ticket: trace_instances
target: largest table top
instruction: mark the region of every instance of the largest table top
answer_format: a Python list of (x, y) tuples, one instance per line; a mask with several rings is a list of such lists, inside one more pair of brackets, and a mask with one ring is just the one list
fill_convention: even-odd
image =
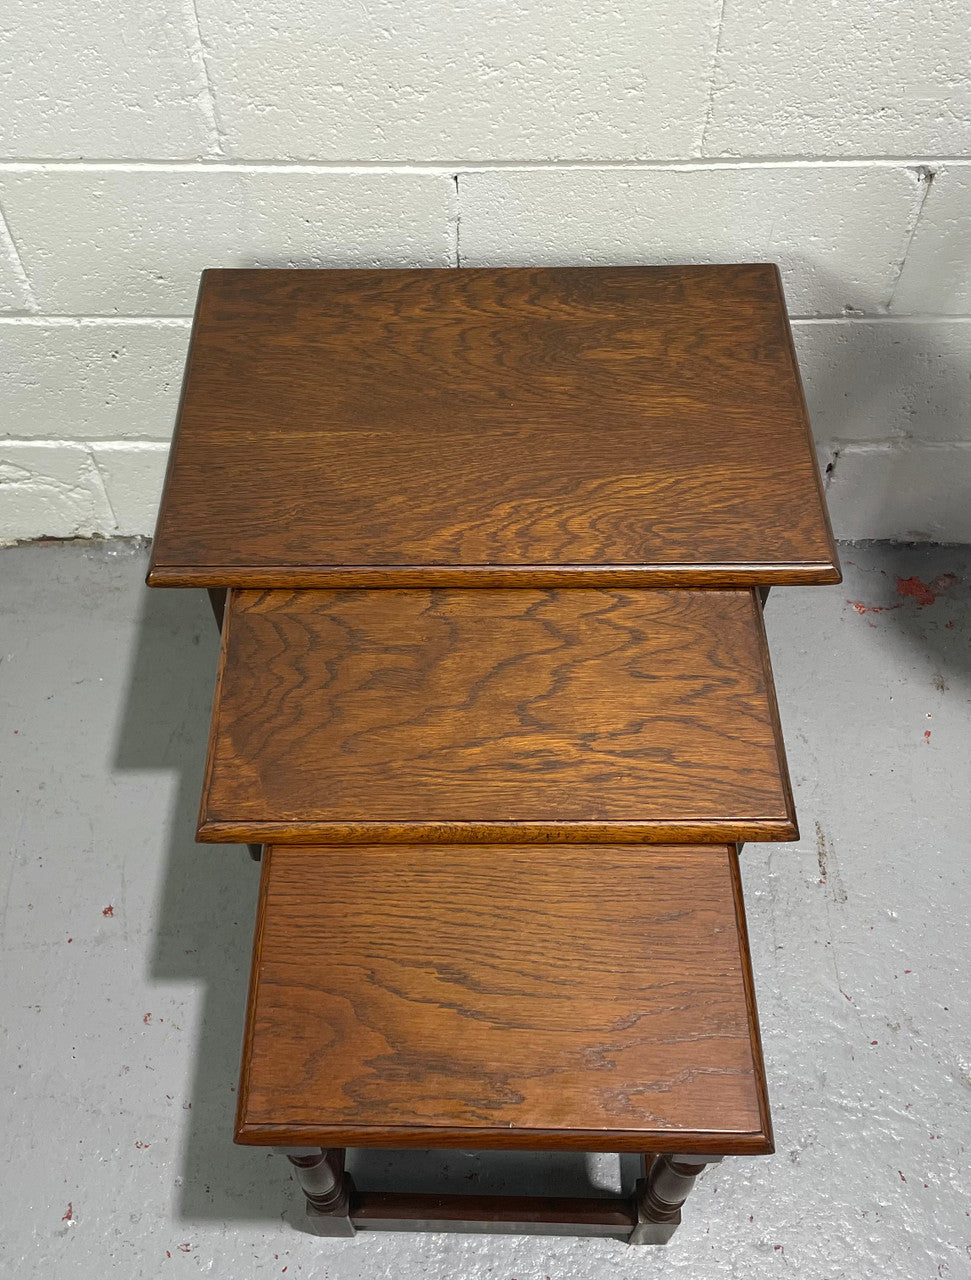
[(259, 587), (689, 585), (835, 582), (839, 575), (777, 270), (756, 264), (730, 266), (389, 271), (215, 270), (204, 273), (149, 577), (154, 585)]

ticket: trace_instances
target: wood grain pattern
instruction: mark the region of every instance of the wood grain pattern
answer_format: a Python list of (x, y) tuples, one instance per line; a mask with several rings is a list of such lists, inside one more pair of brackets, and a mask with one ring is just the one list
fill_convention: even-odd
[(237, 1117), (237, 1142), (271, 1145), (472, 1147), (716, 1153), (767, 1152), (773, 1148), (746, 950), (737, 922), (743, 911), (732, 847), (573, 847), (563, 850), (477, 845), (457, 847), (270, 847), (264, 861)]
[(353, 841), (715, 841), (793, 838), (797, 836), (759, 604), (753, 591), (327, 591), (231, 592), (199, 828), (199, 839), (236, 842), (342, 843)]
[(204, 274), (149, 576), (152, 585), (277, 587), (378, 586), (734, 585), (757, 582), (836, 582), (839, 575), (777, 270), (757, 264), (736, 266), (374, 271), (211, 271)]

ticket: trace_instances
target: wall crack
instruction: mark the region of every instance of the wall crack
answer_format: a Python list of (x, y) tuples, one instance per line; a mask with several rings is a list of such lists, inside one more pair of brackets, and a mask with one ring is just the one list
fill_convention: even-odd
[(215, 91), (215, 87), (209, 64), (209, 53), (204, 39), (196, 0), (184, 0), (184, 8), (188, 29), (190, 55), (202, 79), (204, 90), (201, 100), (202, 107), (212, 134), (211, 153), (212, 157), (218, 159), (227, 156), (227, 136), (222, 124)]
[(935, 169), (928, 165), (920, 164), (912, 169), (919, 187), (919, 192), (906, 234), (906, 238), (896, 275), (892, 283), (885, 309), (889, 313), (906, 264), (930, 190), (937, 173)]
[(715, 35), (709, 78), (708, 93), (705, 119), (702, 126), (701, 135), (696, 149), (699, 156), (704, 158), (709, 129), (712, 121), (714, 109), (717, 77), (720, 60), (725, 14), (726, 0), (718, 0), (717, 15), (713, 24)]
[(32, 314), (39, 312), (40, 308), (22, 258), (19, 247), (14, 237), (4, 209), (0, 203), (0, 247), (7, 246), (13, 271), (22, 292), (25, 305), (28, 312)]

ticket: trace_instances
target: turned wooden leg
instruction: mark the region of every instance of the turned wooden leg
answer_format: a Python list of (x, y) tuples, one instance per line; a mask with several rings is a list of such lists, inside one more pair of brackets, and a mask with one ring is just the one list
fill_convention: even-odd
[[(217, 628), (221, 634), (224, 620), (228, 588), (215, 588), (209, 587), (207, 591)], [(248, 848), (251, 858), (257, 862), (261, 862), (263, 845), (259, 844), (248, 844)]]
[(668, 1155), (645, 1156), (645, 1178), (637, 1182), (636, 1193), (638, 1221), (628, 1241), (629, 1244), (667, 1244), (681, 1221), (681, 1207), (688, 1195), (698, 1174), (710, 1163), (721, 1162), (722, 1156)]
[(217, 628), (221, 633), (224, 618), (227, 595), (227, 588), (213, 588), (211, 587), (207, 589), (210, 602), (216, 623)]
[(306, 1197), (308, 1218), (312, 1232), (321, 1236), (350, 1237), (355, 1235), (355, 1228), (349, 1216), (350, 1198), (354, 1190), (352, 1179), (344, 1170), (345, 1150), (340, 1149), (277, 1148), (279, 1153), (286, 1155), (296, 1171), (298, 1179)]

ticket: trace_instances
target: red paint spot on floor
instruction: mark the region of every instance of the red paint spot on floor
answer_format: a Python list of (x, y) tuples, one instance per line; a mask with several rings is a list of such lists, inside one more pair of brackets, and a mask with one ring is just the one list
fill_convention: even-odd
[(872, 1046), (874, 1046), (878, 1044), (878, 1040), (873, 1040), (870, 1042)]
[(135, 1146), (139, 1149), (146, 1149), (151, 1145), (140, 1141), (136, 1141)]
[(177, 1246), (179, 1250), (187, 1254), (191, 1252), (192, 1244), (187, 1242)]
[(926, 730), (923, 735), (925, 743), (929, 743), (931, 736), (931, 730)]
[(69, 937), (67, 940), (68, 943), (73, 943), (73, 937)]
[(898, 1174), (902, 1182), (906, 1183), (906, 1179), (902, 1172), (903, 1171), (898, 1170)]
[(868, 606), (859, 601), (847, 600), (847, 603), (851, 605), (856, 612), (861, 615), (884, 612), (889, 608), (896, 608), (900, 606)]
[(152, 1015), (150, 1011), (143, 1016), (143, 1023), (147, 1025), (151, 1023), (152, 1019)]
[(71, 1222), (73, 1219), (73, 1202), (69, 1202), (66, 1213), (63, 1215), (61, 1220), (65, 1222)]
[(113, 917), (114, 911), (113, 906), (109, 904), (109, 905), (104, 908), (102, 913), (104, 917)]
[(955, 621), (951, 620), (944, 624), (946, 629), (953, 629), (955, 626)]
[(934, 604), (936, 595), (931, 585), (926, 584), (918, 576), (907, 578), (897, 578), (896, 590), (900, 596), (913, 598), (919, 608)]

